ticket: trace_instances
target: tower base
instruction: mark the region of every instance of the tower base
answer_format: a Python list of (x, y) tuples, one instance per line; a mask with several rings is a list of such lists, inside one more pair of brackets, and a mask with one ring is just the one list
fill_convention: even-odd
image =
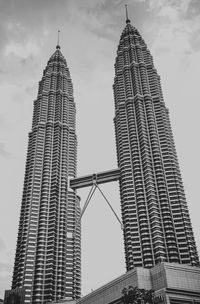
[[(181, 264), (167, 263), (163, 262), (150, 269), (141, 268), (139, 267), (132, 270), (94, 291), (77, 301), (78, 304), (119, 304), (126, 303), (123, 293), (125, 289), (128, 290), (144, 290), (148, 291), (150, 290), (154, 291), (154, 298), (152, 303), (159, 304), (200, 304), (200, 268)], [(135, 299), (133, 294), (131, 301), (129, 297), (128, 304), (132, 302), (133, 304)]]

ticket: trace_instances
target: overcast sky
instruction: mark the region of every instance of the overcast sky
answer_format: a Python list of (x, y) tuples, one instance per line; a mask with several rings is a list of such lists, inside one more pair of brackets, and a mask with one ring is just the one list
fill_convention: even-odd
[[(114, 114), (114, 105), (112, 87), (114, 75), (114, 64), (119, 37), (125, 25), (125, 1), (117, 0), (0, 0), (0, 298), (4, 297), (4, 288), (10, 288), (16, 242), (24, 175), (28, 137), (28, 133), (31, 129), (33, 102), (37, 95), (38, 83), (42, 76), (42, 72), (57, 43), (57, 29), (61, 31), (60, 40), (61, 50), (67, 61), (74, 87), (74, 94), (77, 110), (78, 160), (78, 176), (117, 168), (113, 120)], [(200, 249), (199, 217), (200, 211), (199, 191), (200, 153), (199, 136), (200, 124), (199, 120), (200, 102), (200, 0), (128, 0), (129, 16), (133, 25), (137, 27), (147, 44), (154, 58), (154, 63), (160, 75), (166, 105), (169, 109), (173, 131), (192, 222), (198, 247)], [(124, 273), (125, 267), (122, 232), (119, 224), (98, 192), (96, 192), (82, 220), (82, 293), (85, 294)], [(112, 183), (101, 187), (120, 217), (120, 209), (119, 192), (117, 183)], [(79, 190), (83, 204), (90, 189)]]

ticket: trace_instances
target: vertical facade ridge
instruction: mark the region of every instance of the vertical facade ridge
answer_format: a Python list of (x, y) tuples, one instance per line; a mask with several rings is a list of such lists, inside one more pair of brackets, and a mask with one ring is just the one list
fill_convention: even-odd
[(25, 303), (39, 303), (66, 298), (76, 299), (80, 297), (80, 227), (74, 232), (77, 220), (80, 214), (80, 200), (75, 191), (69, 189), (69, 178), (76, 178), (77, 166), (77, 140), (75, 130), (75, 115), (76, 111), (73, 96), (73, 87), (66, 61), (58, 47), (49, 60), (39, 84), (38, 95), (34, 103), (32, 127), (29, 137), (21, 211), (13, 276), (12, 288), (25, 287)]
[(194, 265), (199, 266), (199, 260), (193, 234), (183, 187), (169, 116), (169, 111), (165, 106), (159, 76), (154, 66), (153, 59), (144, 41), (136, 28), (128, 22), (121, 35), (116, 57), (114, 85), (115, 115), (114, 122), (115, 128), (118, 164), (121, 169), (120, 190), (123, 223), (125, 228), (124, 235), (125, 251), (127, 270), (137, 267), (145, 267), (150, 268), (162, 261)]

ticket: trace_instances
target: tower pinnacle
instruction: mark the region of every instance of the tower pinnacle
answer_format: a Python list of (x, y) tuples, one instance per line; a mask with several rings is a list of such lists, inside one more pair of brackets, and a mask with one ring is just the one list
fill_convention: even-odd
[(60, 38), (60, 30), (58, 30), (57, 44), (56, 49), (60, 49), (60, 43), (59, 45), (60, 40), (59, 42)]
[(130, 19), (128, 17), (128, 8), (127, 4), (125, 4), (126, 12), (126, 22), (127, 24), (130, 23)]

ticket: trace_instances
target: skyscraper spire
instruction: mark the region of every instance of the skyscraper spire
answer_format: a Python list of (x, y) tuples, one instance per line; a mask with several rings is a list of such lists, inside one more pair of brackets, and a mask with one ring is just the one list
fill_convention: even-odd
[(127, 4), (125, 4), (126, 12), (126, 23), (130, 23), (130, 19), (128, 17), (128, 8)]
[(57, 44), (56, 48), (59, 49), (60, 49), (60, 30), (58, 30)]

